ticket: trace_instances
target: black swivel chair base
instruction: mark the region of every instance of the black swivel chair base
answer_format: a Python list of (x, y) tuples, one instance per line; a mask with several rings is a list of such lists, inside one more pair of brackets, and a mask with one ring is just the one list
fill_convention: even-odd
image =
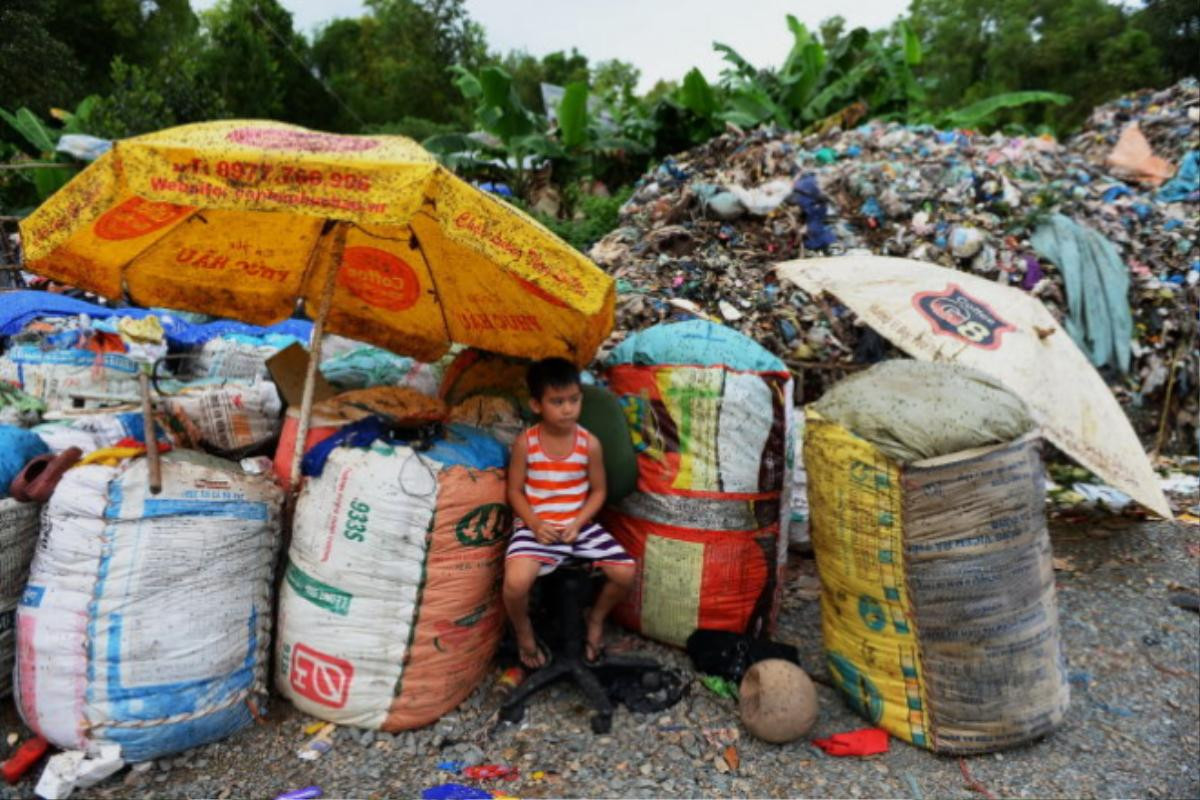
[(562, 645), (549, 664), (533, 672), (501, 705), (499, 716), (503, 722), (518, 723), (523, 719), (527, 702), (533, 694), (565, 678), (572, 680), (582, 692), (594, 713), (591, 719), (593, 733), (604, 734), (611, 731), (613, 704), (605, 687), (617, 679), (639, 676), (648, 681), (657, 681), (661, 672), (660, 664), (648, 659), (603, 655), (593, 664), (584, 659), (585, 628), (580, 601), (589, 595), (590, 577), (586, 569), (567, 564), (544, 580), (551, 585), (547, 588), (557, 592), (559, 603), (558, 621), (562, 636)]

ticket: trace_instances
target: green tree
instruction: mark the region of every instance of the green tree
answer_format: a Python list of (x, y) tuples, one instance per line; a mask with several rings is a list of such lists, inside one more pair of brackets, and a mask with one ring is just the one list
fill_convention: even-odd
[(316, 33), (312, 46), (313, 64), (337, 107), (327, 127), (331, 130), (354, 132), (364, 123), (361, 114), (366, 114), (374, 124), (381, 124), (383, 116), (371, 114), (368, 109), (375, 101), (367, 91), (361, 78), (370, 72), (369, 36), (376, 23), (368, 17), (353, 19), (337, 19), (327, 24)]
[(328, 111), (325, 94), (319, 81), (311, 73), (313, 59), (306, 38), (293, 30), (291, 14), (275, 0), (224, 0), (203, 14), (205, 45), (201, 58), (203, 81), (216, 88), (229, 112), (236, 116), (277, 118), (321, 128), (336, 115)]
[(179, 42), (193, 36), (197, 29), (197, 20), (187, 0), (52, 0), (48, 26), (54, 37), (67, 45), (83, 68), (81, 82), (76, 88), (80, 96), (106, 92), (111, 86), (110, 64), (118, 56), (128, 63), (147, 66), (155, 64)]
[(634, 101), (636, 88), (641, 75), (640, 70), (632, 64), (615, 59), (598, 62), (591, 70), (591, 87), (597, 95), (615, 102), (630, 103)]
[(549, 53), (541, 59), (544, 71), (544, 80), (549, 83), (565, 87), (569, 84), (577, 82), (587, 82), (589, 78), (588, 58), (572, 47), (570, 54), (560, 51)]
[(98, 100), (87, 116), (87, 130), (94, 135), (110, 138), (123, 138), (176, 125), (231, 116), (220, 93), (205, 80), (197, 44), (181, 44), (151, 68), (127, 63), (119, 56), (112, 63), (112, 91)]
[(1144, 0), (1143, 6), (1135, 15), (1135, 24), (1149, 35), (1151, 42), (1162, 55), (1161, 65), (1171, 83), (1188, 76), (1200, 76), (1200, 4), (1193, 0)]
[(438, 122), (465, 122), (470, 114), (447, 69), (456, 64), (474, 67), (486, 61), (486, 49), (482, 29), (468, 17), (462, 0), (367, 0), (368, 14), (356, 20), (338, 20), (319, 32), (313, 45), (315, 65), (332, 91), (347, 104), (347, 113), (357, 124), (380, 125), (406, 117), (420, 117)]
[(1161, 82), (1160, 55), (1145, 31), (1136, 28), (1128, 11), (1105, 0), (911, 0), (908, 23), (921, 39), (925, 56), (920, 71), (930, 89), (931, 105), (940, 109), (967, 104), (997, 93), (1030, 90), (1047, 90), (1069, 94), (1074, 100), (1064, 108), (1027, 107), (1011, 112), (1011, 120), (1028, 124), (1047, 123), (1065, 129), (1083, 120), (1093, 107), (1120, 93)]
[(544, 115), (547, 111), (544, 107), (541, 90), (541, 84), (546, 81), (546, 70), (541, 60), (524, 50), (511, 51), (500, 60), (499, 65), (511, 76), (515, 89), (522, 104), (527, 108)]
[(67, 105), (77, 94), (84, 70), (71, 47), (53, 34), (51, 26), (54, 9), (53, 0), (6, 0), (0, 7), (0, 101), (10, 107), (29, 107), (43, 114), (52, 106)]

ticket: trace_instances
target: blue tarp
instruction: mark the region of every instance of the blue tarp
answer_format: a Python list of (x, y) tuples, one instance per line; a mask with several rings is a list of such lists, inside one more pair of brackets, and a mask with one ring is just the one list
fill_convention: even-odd
[(196, 346), (220, 336), (233, 334), (258, 337), (274, 334), (289, 336), (307, 342), (313, 325), (310, 321), (289, 319), (275, 325), (266, 327), (251, 325), (231, 320), (219, 320), (203, 323), (194, 323), (168, 310), (145, 309), (131, 307), (114, 309), (65, 296), (40, 291), (22, 290), (0, 294), (0, 336), (10, 336), (19, 332), (29, 323), (40, 318), (87, 314), (95, 319), (124, 316), (140, 318), (150, 315), (158, 316), (171, 344), (184, 347)]
[(185, 323), (168, 331), (168, 340), (173, 344), (184, 346), (196, 346), (220, 336), (236, 335), (258, 337), (273, 335), (290, 336), (306, 344), (310, 338), (313, 323), (306, 320), (289, 319), (275, 325), (266, 327), (251, 325), (230, 320), (218, 320), (206, 323), (196, 324)]
[(70, 316), (86, 313), (94, 318), (104, 318), (115, 315), (131, 316), (139, 318), (156, 313), (149, 310), (136, 308), (112, 309), (70, 297), (41, 291), (19, 290), (0, 294), (0, 336), (10, 336), (19, 332), (29, 323), (43, 317)]

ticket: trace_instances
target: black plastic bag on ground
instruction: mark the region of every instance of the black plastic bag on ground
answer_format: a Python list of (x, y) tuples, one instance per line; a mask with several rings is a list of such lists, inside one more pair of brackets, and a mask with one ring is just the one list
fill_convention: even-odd
[(789, 661), (799, 666), (799, 652), (794, 646), (721, 630), (696, 629), (686, 640), (686, 650), (697, 671), (739, 682), (752, 663), (768, 659), (781, 659)]

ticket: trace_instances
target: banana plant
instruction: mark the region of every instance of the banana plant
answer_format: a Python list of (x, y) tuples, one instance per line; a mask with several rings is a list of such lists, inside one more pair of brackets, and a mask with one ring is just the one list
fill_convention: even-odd
[(632, 154), (644, 154), (648, 149), (637, 140), (608, 129), (589, 108), (589, 89), (586, 83), (578, 82), (568, 85), (556, 111), (557, 127), (552, 132), (547, 119), (523, 106), (509, 74), (497, 66), (486, 67), (476, 74), (460, 66), (454, 66), (455, 83), (466, 99), (474, 103), (474, 120), (480, 132), (439, 135), (426, 140), (423, 145), (452, 169), (477, 176), (500, 167), (518, 195), (524, 195), (530, 185), (532, 168), (552, 161), (558, 181), (594, 176), (605, 167), (605, 160), (621, 160)]
[(590, 91), (586, 83), (575, 82), (568, 85), (557, 110), (558, 140), (564, 151), (562, 157), (555, 162), (556, 173), (564, 184), (581, 179), (596, 178), (609, 181), (615, 178), (622, 183), (636, 177), (643, 169), (650, 149), (641, 142), (627, 135), (616, 119), (593, 112), (589, 99)]
[(545, 119), (524, 106), (508, 73), (498, 66), (485, 67), (476, 74), (458, 64), (450, 67), (456, 86), (466, 99), (474, 104), (473, 115), (478, 131), (437, 135), (425, 140), (422, 144), (446, 165), (458, 173), (475, 177), (497, 177), (497, 173), (512, 184), (515, 191), (522, 194), (529, 184), (529, 172), (534, 161), (561, 154), (561, 147), (545, 136)]
[(30, 109), (23, 107), (12, 113), (0, 107), (0, 118), (22, 138), (12, 142), (26, 157), (23, 164), (20, 160), (14, 162), (22, 165), (22, 172), (34, 185), (39, 201), (43, 201), (68, 182), (78, 169), (78, 165), (70, 158), (55, 151), (58, 141), (63, 134), (83, 132), (88, 113), (98, 99), (94, 96), (89, 96), (80, 103), (74, 112), (53, 108), (51, 114), (65, 124), (60, 128), (52, 128), (43, 123)]

